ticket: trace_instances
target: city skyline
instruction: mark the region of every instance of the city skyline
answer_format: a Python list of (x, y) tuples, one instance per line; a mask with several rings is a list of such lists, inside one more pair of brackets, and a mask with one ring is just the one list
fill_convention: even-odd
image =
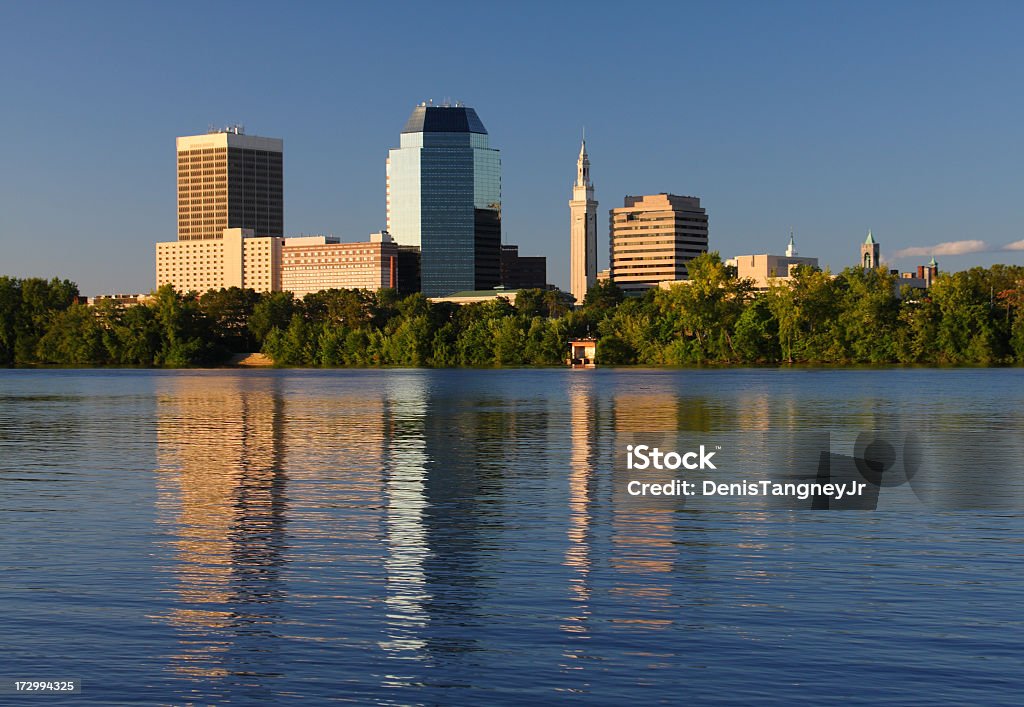
[[(56, 6), (41, 4), (4, 7), (0, 51), (8, 65), (22, 67), (4, 82), (8, 101), (0, 126), (11, 139), (0, 175), (0, 244), (5, 248), (4, 275), (71, 277), (87, 294), (152, 288), (152, 242), (173, 239), (176, 228), (170, 143), (175, 136), (200, 133), (211, 123), (245, 122), (250, 134), (279, 136), (289, 145), (285, 167), (286, 235), (329, 232), (351, 242), (384, 227), (383, 160), (411, 106), (423, 100), (457, 99), (480, 110), (503, 156), (503, 241), (547, 257), (550, 282), (569, 290), (569, 245), (564, 195), (572, 189), (580, 129), (585, 126), (603, 213), (598, 220), (598, 269), (607, 267), (607, 212), (629, 194), (668, 192), (697, 195), (712, 217), (710, 247), (723, 255), (782, 250), (792, 226), (804, 252), (834, 270), (856, 264), (857, 248), (869, 227), (884, 247), (881, 256), (903, 269), (936, 254), (947, 271), (996, 262), (1021, 263), (1024, 235), (1017, 210), (1020, 98), (1014, 91), (1022, 64), (1014, 30), (1024, 18), (1021, 8), (989, 6), (969, 11), (952, 4), (871, 5), (848, 9), (797, 3), (776, 8), (659, 7), (663, 21), (634, 37), (619, 37), (614, 9), (567, 6), (547, 10), (542, 24), (528, 8), (489, 11), (486, 22), (502, 32), (472, 33), (480, 17), (442, 11), (417, 23), (389, 23), (380, 10), (312, 5), (287, 10), (257, 3), (247, 13), (204, 7), (204, 22), (229, 21), (250, 39), (241, 45), (210, 46), (201, 57), (173, 51), (193, 23), (180, 8), (60, 5), (61, 24), (49, 21)], [(588, 81), (566, 81), (567, 68), (585, 51)], [(683, 26), (703, 28), (684, 43), (668, 42)], [(240, 66), (227, 80), (215, 66)], [(683, 90), (656, 92), (668, 80)], [(429, 51), (432, 61), (412, 62)]]

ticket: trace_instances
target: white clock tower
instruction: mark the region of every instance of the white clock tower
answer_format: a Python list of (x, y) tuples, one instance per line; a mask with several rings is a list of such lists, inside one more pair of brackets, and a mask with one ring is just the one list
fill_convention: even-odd
[(589, 172), (590, 166), (584, 138), (582, 143), (577, 165), (577, 178), (573, 190), (573, 198), (569, 203), (571, 214), (571, 234), (570, 277), (571, 293), (576, 299), (577, 306), (582, 304), (587, 291), (595, 284), (597, 271), (597, 209), (598, 203), (594, 198), (594, 191)]

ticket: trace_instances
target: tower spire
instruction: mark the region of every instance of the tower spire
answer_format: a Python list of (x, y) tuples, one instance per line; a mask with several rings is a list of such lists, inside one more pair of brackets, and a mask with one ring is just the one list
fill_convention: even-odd
[(586, 151), (585, 134), (585, 128), (584, 128), (580, 151), (577, 166), (577, 176), (576, 187), (591, 187), (589, 172), (590, 162)]
[(794, 257), (798, 254), (795, 250), (794, 232), (791, 226), (789, 242), (786, 251), (786, 257)]

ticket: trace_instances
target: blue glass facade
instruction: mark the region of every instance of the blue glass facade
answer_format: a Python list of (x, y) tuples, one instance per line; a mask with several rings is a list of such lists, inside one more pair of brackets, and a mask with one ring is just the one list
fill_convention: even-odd
[(388, 229), (397, 243), (421, 247), (420, 269), (422, 292), (428, 296), (444, 296), (460, 290), (489, 289), (498, 285), (500, 278), (500, 156), (498, 150), (490, 148), (486, 130), (473, 109), (461, 106), (420, 106), (415, 108), (401, 135), (400, 147), (389, 152), (388, 167)]

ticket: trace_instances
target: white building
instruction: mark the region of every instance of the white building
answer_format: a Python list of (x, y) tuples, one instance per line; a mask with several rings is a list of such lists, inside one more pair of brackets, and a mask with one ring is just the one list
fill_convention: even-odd
[(582, 143), (577, 165), (577, 178), (573, 190), (573, 198), (569, 203), (571, 215), (570, 291), (578, 304), (582, 304), (586, 293), (597, 282), (597, 211), (598, 203), (594, 197), (594, 188), (590, 180), (590, 166), (584, 139)]
[(760, 290), (767, 290), (772, 282), (786, 282), (791, 281), (796, 267), (803, 266), (818, 267), (818, 259), (813, 257), (800, 257), (795, 249), (794, 237), (791, 232), (789, 242), (784, 255), (762, 254), (740, 255), (726, 261), (726, 265), (735, 266), (739, 279), (752, 279), (754, 288)]

